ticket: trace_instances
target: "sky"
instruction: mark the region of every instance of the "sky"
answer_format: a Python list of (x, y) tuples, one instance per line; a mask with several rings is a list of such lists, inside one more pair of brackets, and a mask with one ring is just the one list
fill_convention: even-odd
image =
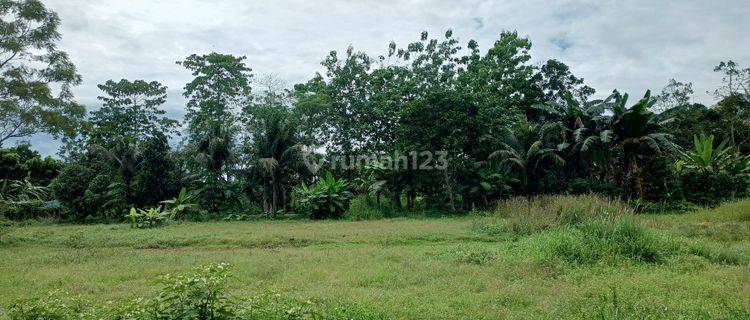
[[(168, 0), (46, 0), (46, 5), (59, 14), (62, 21), (60, 48), (68, 52), (83, 78), (83, 83), (74, 90), (77, 100), (91, 110), (99, 108), (97, 85), (110, 79), (157, 80), (168, 87), (168, 100), (163, 107), (172, 118), (181, 119), (185, 112), (182, 88), (191, 78), (190, 72), (174, 63), (191, 54), (216, 52), (247, 56), (247, 63), (257, 76), (272, 74), (290, 85), (308, 80), (323, 67), (319, 64), (331, 50), (343, 51), (350, 45), (373, 56), (384, 54), (390, 41), (402, 45), (418, 40), (422, 30), (438, 37), (450, 28), (463, 44), (474, 38), (486, 50), (504, 30), (515, 30), (532, 41), (532, 62), (537, 65), (553, 57), (567, 64), (603, 97), (615, 89), (640, 97), (648, 88), (658, 92), (672, 78), (693, 84), (695, 101), (710, 105), (715, 102), (707, 92), (715, 89), (721, 82), (721, 76), (712, 71), (719, 61), (731, 59), (743, 66), (750, 66), (750, 18), (750, 0), (690, 0), (672, 1), (658, 0), (580, 1), (506, 0), (502, 1), (418, 0)], [(45, 155), (55, 154), (60, 143), (41, 134), (30, 139), (33, 146)]]

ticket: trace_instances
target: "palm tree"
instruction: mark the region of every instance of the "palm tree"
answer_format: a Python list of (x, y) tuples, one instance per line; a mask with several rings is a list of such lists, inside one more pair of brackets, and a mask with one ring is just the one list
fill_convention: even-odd
[(600, 180), (611, 175), (614, 153), (614, 133), (612, 129), (612, 117), (607, 111), (612, 112), (612, 110), (624, 108), (624, 104), (627, 99), (627, 95), (623, 96), (616, 91), (604, 100), (596, 100), (589, 103), (584, 107), (584, 112), (585, 116), (578, 127), (574, 129), (572, 134), (573, 138), (572, 152), (577, 154), (582, 159), (592, 168), (595, 175), (598, 172)]
[(500, 165), (510, 169), (514, 168), (520, 171), (521, 175), (521, 182), (524, 194), (530, 196), (534, 190), (538, 174), (545, 164), (560, 165), (564, 164), (565, 160), (556, 153), (557, 149), (550, 146), (555, 139), (559, 136), (560, 128), (558, 124), (548, 124), (542, 125), (526, 122), (522, 122), (515, 126), (515, 130), (508, 132), (503, 140), (501, 149), (494, 152), (489, 156), (490, 160), (500, 159)]
[(131, 197), (131, 188), (132, 182), (142, 161), (142, 157), (139, 148), (131, 139), (124, 138), (118, 140), (110, 150), (98, 145), (92, 145), (93, 151), (103, 156), (109, 163), (113, 167), (118, 171), (123, 179), (122, 191), (127, 202), (132, 204)]
[(263, 180), (264, 198), (264, 209), (268, 212), (274, 213), (287, 206), (287, 193), (284, 184), (287, 172), (305, 168), (302, 164), (302, 147), (297, 135), (297, 127), (283, 117), (277, 116), (265, 121), (263, 131), (259, 132), (254, 139), (255, 145), (255, 163), (251, 170), (252, 175)]
[(215, 179), (220, 180), (223, 178), (222, 172), (231, 155), (232, 145), (232, 134), (228, 129), (217, 122), (212, 124), (209, 133), (203, 136), (197, 141), (196, 148), (196, 161), (204, 167), (207, 171), (213, 175)]
[(645, 192), (643, 179), (639, 165), (639, 159), (648, 153), (654, 153), (661, 154), (663, 148), (674, 149), (675, 145), (671, 141), (671, 135), (660, 131), (660, 125), (655, 114), (649, 110), (656, 101), (651, 98), (650, 89), (639, 102), (629, 108), (625, 107), (629, 95), (617, 96), (612, 108), (613, 116), (613, 123), (612, 130), (614, 135), (613, 144), (622, 151), (625, 171), (622, 181), (624, 188), (631, 181), (635, 181), (636, 190), (639, 198), (643, 197)]

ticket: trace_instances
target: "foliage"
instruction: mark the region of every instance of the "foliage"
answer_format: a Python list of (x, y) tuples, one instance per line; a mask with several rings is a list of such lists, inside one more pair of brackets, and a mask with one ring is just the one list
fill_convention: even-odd
[(96, 172), (92, 169), (79, 164), (67, 164), (57, 177), (52, 181), (51, 188), (55, 198), (59, 200), (75, 214), (75, 218), (82, 218), (86, 216), (92, 208), (86, 205), (85, 196), (89, 183), (96, 177)]
[(38, 152), (31, 149), (30, 145), (26, 143), (22, 143), (10, 148), (0, 149), (0, 179), (21, 180), (29, 180), (35, 185), (46, 187), (57, 175), (62, 166), (61, 162), (50, 157), (46, 157), (42, 158)]
[(499, 159), (501, 165), (507, 166), (510, 170), (517, 169), (521, 177), (522, 192), (526, 195), (530, 196), (536, 189), (536, 183), (540, 173), (546, 165), (562, 165), (566, 161), (556, 153), (557, 149), (551, 146), (555, 135), (554, 131), (560, 129), (555, 125), (540, 125), (529, 123), (521, 123), (516, 126), (514, 131), (509, 131), (503, 140), (502, 149), (494, 152), (490, 155), (490, 160)]
[(131, 189), (133, 204), (142, 207), (153, 206), (158, 205), (160, 201), (174, 196), (178, 193), (180, 186), (178, 179), (177, 166), (173, 159), (168, 141), (166, 137), (161, 135), (157, 135), (148, 139), (139, 146), (141, 157), (134, 176)]
[(157, 227), (163, 225), (166, 221), (168, 219), (173, 216), (173, 212), (168, 210), (164, 210), (160, 207), (155, 207), (145, 210), (141, 209), (131, 208), (129, 213), (124, 217), (131, 222), (131, 227), (140, 229)]
[(176, 217), (181, 217), (185, 212), (189, 210), (196, 209), (197, 205), (193, 202), (194, 198), (194, 194), (188, 193), (187, 189), (183, 187), (177, 196), (171, 199), (161, 201), (160, 203), (164, 204), (167, 208), (167, 209), (171, 210)]
[(158, 108), (165, 102), (167, 88), (156, 81), (148, 82), (141, 80), (130, 81), (125, 78), (117, 82), (110, 80), (103, 84), (98, 85), (99, 89), (103, 91), (104, 95), (97, 98), (104, 103), (101, 108), (91, 113), (90, 128), (86, 133), (88, 137), (88, 143), (108, 147), (114, 145), (119, 140), (124, 138), (134, 141), (144, 141), (149, 138), (167, 135), (174, 131), (177, 125), (177, 121), (164, 117), (165, 111)]
[(26, 200), (22, 201), (0, 201), (0, 216), (6, 219), (18, 221), (34, 219), (59, 219), (65, 217), (64, 209), (60, 206), (53, 203), (36, 200)]
[(287, 208), (287, 204), (290, 193), (290, 186), (295, 179), (295, 173), (304, 174), (307, 170), (303, 162), (303, 152), (296, 126), (290, 119), (291, 115), (282, 112), (267, 116), (260, 122), (260, 130), (253, 135), (253, 147), (249, 153), (252, 163), (252, 167), (249, 173), (252, 180), (262, 187), (262, 200), (264, 211), (268, 213), (274, 213)]
[(154, 312), (164, 318), (173, 319), (213, 320), (228, 319), (233, 319), (234, 311), (231, 303), (226, 294), (225, 284), (229, 275), (229, 267), (225, 264), (219, 264), (200, 267), (197, 271), (191, 274), (177, 275), (165, 275), (162, 279), (164, 286), (160, 293), (153, 302)]
[(612, 108), (613, 116), (613, 131), (614, 137), (613, 142), (622, 152), (622, 164), (625, 171), (619, 181), (624, 187), (627, 198), (634, 194), (637, 198), (643, 198), (647, 192), (645, 184), (652, 181), (645, 181), (643, 175), (643, 169), (639, 166), (647, 156), (654, 153), (660, 155), (667, 151), (672, 151), (675, 147), (671, 139), (671, 135), (660, 131), (661, 127), (655, 114), (649, 110), (655, 103), (648, 90), (643, 98), (629, 108), (625, 107), (628, 99), (628, 95), (617, 96)]
[(65, 135), (74, 136), (86, 109), (73, 101), (72, 87), (81, 83), (81, 78), (67, 54), (56, 47), (61, 37), (58, 31), (60, 20), (57, 13), (46, 8), (42, 2), (37, 0), (4, 0), (0, 6), (0, 29), (3, 35), (0, 44), (0, 145), (12, 138), (27, 137), (37, 133), (48, 133), (54, 136)]
[(727, 139), (714, 148), (714, 136), (694, 136), (694, 149), (681, 152), (682, 159), (676, 161), (675, 168), (679, 175), (684, 196), (688, 201), (702, 205), (716, 205), (725, 200), (740, 197), (746, 196), (750, 187), (750, 157), (741, 155), (733, 148), (727, 145)]
[(49, 196), (50, 192), (49, 188), (34, 185), (27, 179), (22, 181), (14, 180), (0, 179), (0, 201), (20, 201), (43, 200), (47, 200)]
[(340, 218), (346, 211), (353, 196), (352, 192), (349, 189), (349, 183), (341, 179), (336, 180), (329, 171), (324, 178), (319, 178), (315, 183), (308, 187), (306, 184), (302, 183), (300, 187), (295, 190), (295, 207), (301, 212), (313, 219), (334, 218)]
[(724, 201), (736, 198), (746, 197), (750, 188), (750, 179), (745, 175), (733, 175), (727, 172), (693, 171), (680, 174), (680, 179), (682, 192), (686, 200), (696, 204), (703, 205), (715, 206)]
[(732, 150), (727, 145), (727, 140), (721, 142), (714, 150), (714, 135), (706, 136), (702, 133), (700, 136), (694, 135), (694, 150), (690, 150), (681, 152), (682, 159), (677, 162), (676, 165), (678, 171), (687, 170), (692, 170), (713, 172), (725, 169), (728, 164), (732, 160)]

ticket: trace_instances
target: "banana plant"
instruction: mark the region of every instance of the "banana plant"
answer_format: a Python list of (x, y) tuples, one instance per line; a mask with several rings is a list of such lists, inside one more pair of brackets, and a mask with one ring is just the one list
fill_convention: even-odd
[(178, 195), (174, 198), (166, 200), (159, 202), (161, 203), (171, 210), (173, 215), (178, 216), (187, 210), (192, 209), (198, 207), (194, 202), (193, 204), (194, 195), (187, 192), (187, 188), (182, 187)]
[(726, 167), (732, 159), (732, 150), (727, 144), (726, 140), (720, 143), (718, 147), (714, 148), (714, 136), (702, 134), (700, 136), (696, 135), (693, 137), (694, 143), (694, 150), (680, 151), (682, 158), (676, 162), (677, 171), (681, 171), (686, 169), (691, 170), (714, 172)]
[(48, 198), (50, 194), (49, 188), (41, 186), (34, 185), (27, 179), (21, 181), (17, 180), (2, 179), (0, 186), (0, 201), (20, 201), (43, 200)]
[(690, 171), (709, 172), (724, 171), (736, 175), (746, 175), (750, 174), (750, 156), (743, 156), (734, 148), (729, 145), (729, 140), (722, 141), (718, 146), (714, 148), (714, 136), (701, 134), (700, 136), (694, 136), (694, 149), (682, 152), (681, 153), (682, 158), (675, 163), (675, 169), (679, 172), (687, 170)]
[(306, 184), (302, 183), (300, 187), (295, 190), (295, 206), (301, 209), (312, 219), (319, 219), (331, 217), (336, 218), (342, 216), (348, 207), (349, 202), (353, 196), (353, 193), (349, 191), (349, 183), (340, 179), (337, 181), (329, 171), (324, 178), (318, 179), (315, 183), (308, 187)]
[(129, 213), (124, 217), (131, 222), (131, 227), (140, 229), (156, 227), (161, 225), (171, 216), (171, 212), (167, 211), (163, 211), (161, 207), (156, 207), (145, 210), (141, 209), (131, 208)]

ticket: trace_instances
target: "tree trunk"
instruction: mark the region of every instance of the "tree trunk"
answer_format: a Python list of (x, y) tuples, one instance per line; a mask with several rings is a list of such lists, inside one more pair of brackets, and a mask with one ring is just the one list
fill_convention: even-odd
[(443, 171), (445, 190), (448, 200), (448, 206), (451, 211), (456, 211), (453, 194), (452, 189), (452, 185), (450, 177), (447, 168)]

